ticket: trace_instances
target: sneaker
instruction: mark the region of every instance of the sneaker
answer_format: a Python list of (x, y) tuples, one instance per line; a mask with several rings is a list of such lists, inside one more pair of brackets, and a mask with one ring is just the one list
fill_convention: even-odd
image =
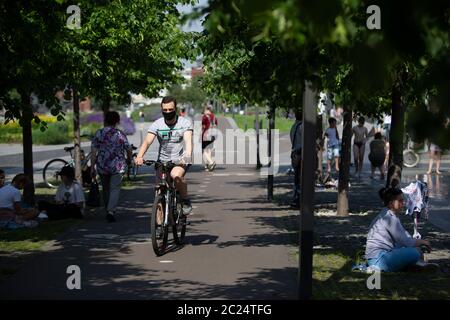
[(46, 211), (41, 211), (39, 215), (38, 216), (39, 219), (46, 220), (48, 219), (48, 215), (47, 215)]
[(189, 215), (192, 211), (192, 207), (191, 203), (189, 199), (185, 199), (183, 200), (182, 201), (182, 211), (184, 215)]
[(108, 212), (106, 216), (106, 220), (111, 223), (112, 222), (116, 222), (116, 220), (113, 214)]

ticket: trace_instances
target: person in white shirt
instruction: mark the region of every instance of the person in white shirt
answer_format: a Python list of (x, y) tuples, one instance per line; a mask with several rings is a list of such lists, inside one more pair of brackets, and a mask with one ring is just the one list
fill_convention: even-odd
[(21, 222), (31, 220), (38, 216), (38, 212), (35, 208), (22, 208), (21, 201), (22, 198), (20, 190), (22, 190), (28, 182), (28, 177), (22, 173), (17, 175), (13, 178), (12, 183), (4, 186), (0, 188), (0, 220), (14, 220), (17, 222)]
[(77, 181), (75, 181), (75, 173), (73, 167), (66, 166), (61, 170), (60, 174), (62, 182), (59, 186), (55, 197), (56, 203), (51, 203), (47, 201), (40, 201), (38, 205), (40, 212), (46, 214), (50, 220), (57, 220), (73, 218), (74, 219), (79, 219), (83, 218), (83, 213), (85, 201), (84, 193), (83, 189)]

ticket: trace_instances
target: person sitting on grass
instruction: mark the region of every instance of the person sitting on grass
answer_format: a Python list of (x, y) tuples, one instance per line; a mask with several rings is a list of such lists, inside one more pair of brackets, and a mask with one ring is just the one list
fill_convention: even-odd
[(56, 203), (52, 203), (47, 201), (39, 201), (38, 207), (42, 214), (41, 217), (47, 216), (49, 220), (57, 220), (74, 218), (75, 219), (79, 219), (83, 218), (83, 212), (85, 200), (83, 189), (78, 182), (75, 181), (75, 173), (73, 168), (65, 165), (60, 172), (61, 179), (62, 183), (58, 187), (55, 198)]
[(397, 188), (383, 188), (379, 191), (379, 195), (384, 202), (385, 206), (372, 222), (368, 232), (365, 252), (369, 267), (373, 269), (388, 272), (395, 272), (403, 270), (407, 267), (416, 265), (423, 266), (423, 256), (420, 247), (425, 246), (431, 252), (430, 242), (426, 240), (419, 240), (413, 239), (409, 233), (405, 230), (400, 221), (399, 217), (404, 206), (403, 192)]
[(28, 178), (25, 174), (21, 173), (16, 175), (13, 179), (11, 184), (5, 185), (0, 188), (0, 220), (13, 220), (17, 222), (17, 223), (21, 223), (25, 221), (32, 220), (37, 217), (38, 211), (34, 208), (23, 208), (21, 204), (21, 200), (22, 198), (20, 190), (24, 189), (25, 185), (29, 182)]

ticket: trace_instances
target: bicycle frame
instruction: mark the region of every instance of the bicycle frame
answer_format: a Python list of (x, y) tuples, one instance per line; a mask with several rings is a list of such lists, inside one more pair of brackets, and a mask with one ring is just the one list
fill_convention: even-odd
[[(162, 166), (162, 171), (159, 184), (155, 188), (155, 195), (158, 195), (162, 193), (165, 194), (165, 203), (164, 222), (164, 226), (173, 225), (176, 221), (169, 221), (171, 218), (169, 212), (171, 212), (171, 206), (172, 202), (175, 209), (176, 209), (176, 188), (173, 180), (170, 176), (170, 172), (172, 164), (167, 165), (165, 164), (158, 163), (154, 164)], [(173, 202), (172, 200), (171, 196), (173, 198)]]

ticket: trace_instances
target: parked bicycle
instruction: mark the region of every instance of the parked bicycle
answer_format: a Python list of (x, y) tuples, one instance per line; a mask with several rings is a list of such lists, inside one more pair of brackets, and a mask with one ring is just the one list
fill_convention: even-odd
[[(44, 166), (43, 173), (43, 179), (46, 185), (51, 188), (57, 188), (62, 183), (59, 173), (63, 167), (68, 165), (75, 168), (75, 161), (74, 156), (72, 152), (76, 147), (65, 147), (63, 151), (70, 153), (71, 158), (69, 161), (59, 158), (51, 160)], [(91, 157), (91, 151), (86, 154), (81, 148), (81, 165), (83, 176), (83, 182), (88, 184), (91, 178), (90, 171), (91, 168), (89, 164)]]
[[(127, 164), (127, 171), (126, 176), (129, 181), (136, 180), (137, 175), (140, 167), (135, 164), (135, 158), (137, 157), (137, 153), (135, 152), (133, 152), (132, 155), (131, 162)], [(137, 150), (137, 146), (136, 148), (133, 144), (131, 146), (133, 151), (136, 151)]]
[(406, 144), (406, 148), (403, 152), (403, 162), (405, 167), (411, 168), (417, 166), (417, 165), (420, 161), (420, 155), (416, 152), (413, 150), (414, 143), (411, 139), (409, 135), (406, 135), (406, 140), (407, 138)]
[(165, 253), (167, 247), (169, 227), (172, 228), (174, 242), (178, 245), (183, 245), (185, 236), (187, 220), (185, 215), (183, 214), (180, 196), (175, 187), (175, 183), (169, 174), (176, 164), (172, 162), (164, 163), (160, 161), (146, 160), (143, 164), (150, 166), (155, 165), (155, 170), (158, 176), (159, 180), (155, 187), (155, 197), (151, 215), (151, 238), (153, 250), (158, 257)]

